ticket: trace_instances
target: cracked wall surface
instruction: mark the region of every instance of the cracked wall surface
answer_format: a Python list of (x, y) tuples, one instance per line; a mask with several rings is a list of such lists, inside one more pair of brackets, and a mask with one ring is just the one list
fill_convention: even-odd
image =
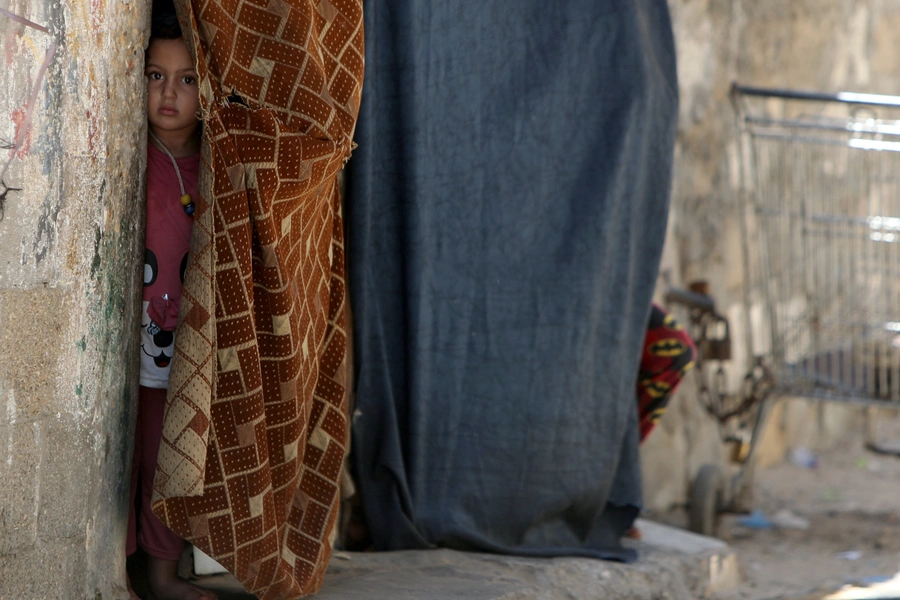
[[(44, 32), (0, 13), (0, 87), (7, 91), (0, 99), (0, 137), (7, 147), (21, 139), (20, 149), (0, 151), (0, 168), (11, 151), (16, 154), (2, 180), (9, 188), (0, 215), (0, 487), (0, 598), (124, 598), (124, 530), (131, 429), (134, 417), (135, 352), (131, 352), (142, 264), (143, 59), (149, 3), (134, 0), (48, 3), (13, 0), (0, 3), (0, 8), (41, 26)], [(55, 55), (41, 78), (40, 67), (52, 44), (56, 44)], [(30, 128), (25, 121), (35, 91)]]

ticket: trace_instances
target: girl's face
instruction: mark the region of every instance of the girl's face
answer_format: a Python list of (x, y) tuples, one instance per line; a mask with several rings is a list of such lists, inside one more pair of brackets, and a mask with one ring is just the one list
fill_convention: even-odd
[(151, 131), (163, 140), (178, 141), (187, 141), (195, 132), (199, 123), (197, 115), (200, 104), (196, 72), (184, 41), (180, 39), (153, 39), (148, 48), (145, 72), (148, 82), (148, 118)]

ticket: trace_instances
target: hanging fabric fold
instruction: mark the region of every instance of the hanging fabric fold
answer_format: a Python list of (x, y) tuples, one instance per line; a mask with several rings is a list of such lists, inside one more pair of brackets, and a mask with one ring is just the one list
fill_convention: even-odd
[(345, 392), (346, 300), (341, 205), (336, 178), (351, 151), (362, 86), (364, 58), (361, 0), (272, 0), (265, 2), (206, 0), (176, 0), (176, 7), (198, 70), (204, 124), (200, 189), (183, 296), (152, 509), (165, 524), (226, 567), (251, 592), (263, 600), (295, 598), (318, 590), (327, 565), (335, 532), (341, 470), (349, 439)]

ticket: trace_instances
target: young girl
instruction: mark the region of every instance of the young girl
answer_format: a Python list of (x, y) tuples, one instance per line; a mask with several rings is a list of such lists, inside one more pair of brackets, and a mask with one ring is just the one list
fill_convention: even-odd
[[(127, 545), (128, 556), (140, 545), (147, 554), (147, 579), (152, 593), (160, 600), (215, 600), (216, 594), (188, 583), (177, 576), (177, 563), (185, 542), (161, 523), (151, 510), (152, 487), (161, 435), (168, 380), (184, 274), (187, 262), (199, 171), (200, 149), (197, 75), (173, 11), (154, 11), (145, 70), (148, 88), (148, 122), (146, 225), (143, 307), (140, 341), (141, 349), (140, 385)], [(139, 515), (135, 505), (139, 485), (141, 492)], [(139, 598), (131, 588), (128, 582), (132, 598)]]

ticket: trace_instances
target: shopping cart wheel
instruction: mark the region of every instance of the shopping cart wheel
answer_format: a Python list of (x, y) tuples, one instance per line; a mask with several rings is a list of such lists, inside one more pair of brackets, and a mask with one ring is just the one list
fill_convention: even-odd
[(716, 464), (704, 464), (695, 478), (690, 492), (689, 503), (689, 530), (704, 535), (711, 536), (715, 535), (718, 523), (718, 515), (722, 496), (723, 484), (722, 472)]

